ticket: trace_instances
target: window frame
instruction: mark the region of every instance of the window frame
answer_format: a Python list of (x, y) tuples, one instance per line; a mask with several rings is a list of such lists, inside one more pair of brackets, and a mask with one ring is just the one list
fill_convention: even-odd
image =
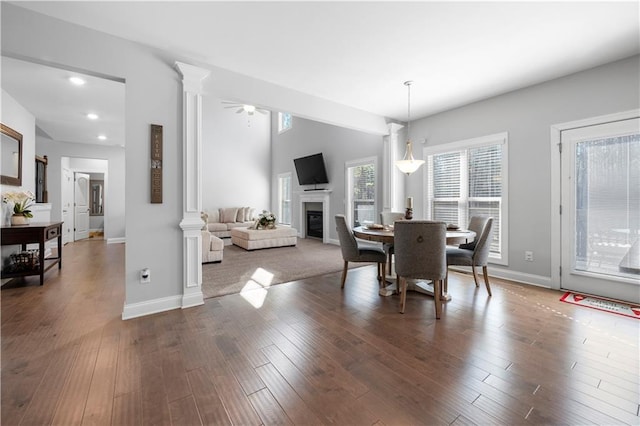
[[(293, 116), (289, 113), (285, 112), (278, 112), (278, 134), (281, 134), (291, 129), (292, 127), (293, 120)], [(285, 122), (284, 118), (286, 115), (289, 119), (288, 120), (288, 125), (285, 125)]]
[(378, 210), (378, 206), (379, 202), (378, 197), (379, 174), (378, 161), (378, 157), (373, 156), (354, 160), (345, 161), (345, 217), (350, 227), (353, 227), (354, 217), (354, 212), (352, 208), (353, 203), (352, 194), (353, 185), (350, 172), (350, 169), (355, 167), (373, 164), (374, 172), (374, 180), (375, 184), (374, 193), (375, 194), (373, 206), (374, 216), (374, 223), (375, 221), (375, 215)]
[[(278, 224), (292, 226), (292, 216), (292, 172), (286, 172), (277, 174), (277, 190), (278, 212), (277, 218)], [(283, 214), (283, 194), (281, 181), (288, 178), (289, 182), (289, 206), (288, 210), (290, 222), (288, 223), (282, 222), (282, 218), (286, 215)]]
[[(491, 252), (489, 256), (489, 262), (496, 264), (507, 266), (509, 249), (508, 242), (509, 219), (508, 214), (508, 182), (508, 131), (494, 134), (423, 148), (423, 157), (427, 162), (423, 170), (424, 196), (423, 210), (425, 218), (431, 219), (431, 204), (432, 196), (429, 182), (432, 169), (432, 156), (457, 151), (464, 151), (475, 148), (480, 148), (484, 146), (501, 145), (501, 187), (500, 206), (499, 235), (500, 253)], [(475, 200), (469, 196), (468, 179), (468, 155), (464, 155), (466, 163), (460, 170), (461, 188), (460, 199), (467, 203)]]

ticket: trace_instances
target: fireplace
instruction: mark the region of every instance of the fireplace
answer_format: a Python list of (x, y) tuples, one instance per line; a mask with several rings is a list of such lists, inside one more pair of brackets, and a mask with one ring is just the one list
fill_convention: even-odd
[(321, 219), (322, 227), (322, 233), (315, 235), (320, 235), (324, 244), (330, 243), (330, 203), (331, 189), (311, 191), (302, 191), (298, 193), (299, 219), (300, 228), (299, 230), (301, 238), (306, 238), (310, 235), (307, 231), (308, 224), (307, 213), (309, 211), (317, 213), (322, 213)]
[(308, 210), (306, 213), (306, 234), (308, 237), (323, 238), (323, 211)]

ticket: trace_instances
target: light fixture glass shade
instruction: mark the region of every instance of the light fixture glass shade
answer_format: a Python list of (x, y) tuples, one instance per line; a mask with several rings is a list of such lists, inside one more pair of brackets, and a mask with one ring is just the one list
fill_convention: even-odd
[(403, 160), (396, 160), (395, 164), (401, 172), (409, 175), (419, 169), (421, 165), (426, 162), (423, 160), (418, 160), (414, 159), (412, 152), (412, 144), (410, 140), (408, 140), (406, 146), (407, 146)]
[[(409, 138), (406, 143), (406, 150), (403, 159), (395, 161), (395, 165), (404, 173), (409, 175), (417, 170), (426, 161), (422, 160), (418, 160), (414, 159), (412, 151), (412, 144)], [(407, 88), (408, 95), (407, 100), (407, 135), (410, 135), (411, 112), (411, 92), (410, 88), (413, 83), (412, 81), (407, 81), (403, 83)]]

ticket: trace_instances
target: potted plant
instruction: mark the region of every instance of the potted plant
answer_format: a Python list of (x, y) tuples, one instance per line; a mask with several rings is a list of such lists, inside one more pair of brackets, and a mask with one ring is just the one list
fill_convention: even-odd
[(274, 214), (265, 210), (260, 214), (259, 213), (258, 219), (256, 225), (256, 229), (274, 229), (275, 227), (276, 218)]
[(35, 195), (30, 191), (12, 191), (3, 194), (3, 202), (7, 204), (12, 203), (13, 205), (13, 213), (11, 217), (11, 225), (24, 225), (29, 223), (29, 219), (34, 217), (30, 209), (30, 208), (35, 202)]

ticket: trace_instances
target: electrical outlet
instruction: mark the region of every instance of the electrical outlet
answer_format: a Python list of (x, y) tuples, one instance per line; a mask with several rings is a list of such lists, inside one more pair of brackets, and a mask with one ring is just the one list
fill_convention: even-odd
[(533, 256), (533, 252), (531, 251), (525, 251), (525, 258), (524, 256), (525, 261), (528, 261), (533, 262), (534, 260)]
[(149, 268), (145, 268), (140, 271), (140, 282), (143, 283), (150, 283), (150, 270)]

